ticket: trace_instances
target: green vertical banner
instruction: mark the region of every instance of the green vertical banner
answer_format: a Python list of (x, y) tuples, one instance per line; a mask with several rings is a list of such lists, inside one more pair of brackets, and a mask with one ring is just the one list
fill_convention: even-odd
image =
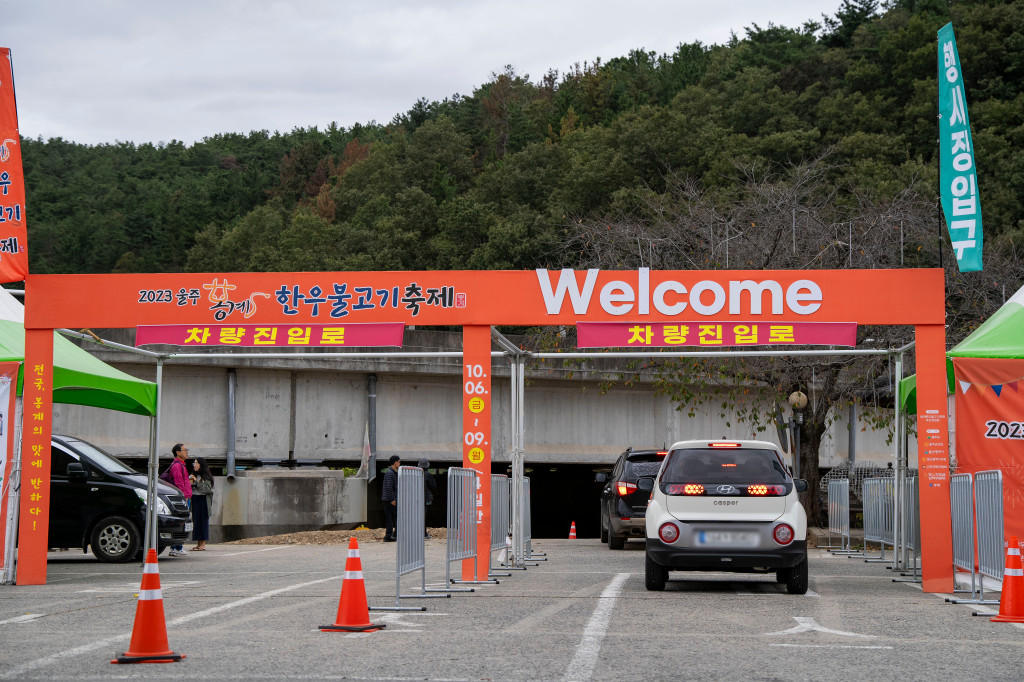
[(941, 201), (946, 222), (960, 272), (982, 271), (982, 219), (974, 155), (960, 63), (951, 22), (938, 30), (938, 91), (940, 178)]

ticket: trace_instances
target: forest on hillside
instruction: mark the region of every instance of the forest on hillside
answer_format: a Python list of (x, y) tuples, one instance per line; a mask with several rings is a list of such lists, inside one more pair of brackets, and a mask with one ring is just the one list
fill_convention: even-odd
[[(936, 207), (936, 29), (952, 19), (962, 60), (977, 161), (988, 252), (1011, 254), (1024, 228), (1024, 0), (947, 2), (935, 0), (846, 0), (836, 15), (795, 28), (751, 25), (725, 45), (682, 44), (670, 55), (642, 51), (546, 73), (536, 81), (507, 67), (471, 93), (436, 101), (420, 100), (385, 124), (220, 134), (197, 143), (83, 145), (61, 139), (28, 139), (23, 142), (32, 273), (414, 269), (508, 269), (584, 265), (594, 260), (579, 225), (645, 221), (655, 206), (677, 205), (682, 187), (724, 216), (751, 185), (792, 184), (809, 163), (817, 168), (820, 184), (777, 210), (787, 220), (812, 205), (829, 205), (829, 222), (864, 221), (863, 206), (893, 206), (908, 199)], [(687, 259), (652, 242), (638, 251), (663, 253), (657, 267), (726, 267), (709, 236), (707, 254)], [(910, 266), (938, 265), (938, 208), (934, 212), (935, 244), (916, 234), (901, 250)], [(851, 256), (849, 267), (877, 267)]]

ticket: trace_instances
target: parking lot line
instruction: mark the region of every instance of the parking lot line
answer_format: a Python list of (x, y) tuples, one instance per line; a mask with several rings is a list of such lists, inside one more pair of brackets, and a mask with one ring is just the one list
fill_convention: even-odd
[(584, 631), (582, 639), (570, 664), (563, 679), (567, 682), (590, 680), (609, 621), (617, 598), (630, 574), (626, 573), (619, 573), (604, 590), (601, 595), (598, 603)]
[[(113, 646), (119, 642), (131, 640), (131, 633), (125, 633), (86, 644), (46, 656), (29, 662), (0, 674), (0, 679), (16, 679), (28, 672), (50, 665), (67, 658)], [(234, 608), (252, 603), (284, 593), (329, 581), (341, 579), (343, 574), (329, 577), (276, 589), (174, 619), (165, 623), (168, 628), (180, 625)]]

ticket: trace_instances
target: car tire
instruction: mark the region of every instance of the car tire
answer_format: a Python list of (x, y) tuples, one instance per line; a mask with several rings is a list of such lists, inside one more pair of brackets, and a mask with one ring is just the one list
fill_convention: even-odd
[(93, 553), (99, 561), (111, 563), (127, 562), (133, 560), (139, 551), (140, 543), (140, 534), (135, 524), (126, 518), (118, 516), (112, 516), (103, 519), (96, 524), (91, 535), (90, 545)]
[(603, 516), (600, 520), (600, 534), (601, 542), (607, 544), (609, 541), (609, 534), (607, 525), (605, 524)]
[(645, 554), (645, 586), (648, 591), (660, 591), (664, 590), (668, 575), (668, 570), (659, 564), (653, 561), (649, 554)]
[(786, 582), (787, 591), (789, 594), (800, 595), (806, 594), (809, 580), (808, 575), (808, 562), (806, 553), (801, 562), (788, 570)]
[(611, 550), (620, 550), (624, 548), (625, 538), (620, 536), (616, 536), (609, 533), (608, 541), (608, 545)]

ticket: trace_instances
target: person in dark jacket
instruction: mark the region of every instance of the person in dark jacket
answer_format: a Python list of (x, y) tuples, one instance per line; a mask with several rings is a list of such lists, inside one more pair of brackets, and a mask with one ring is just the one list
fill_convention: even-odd
[[(425, 507), (425, 516), (426, 510), (432, 503), (436, 486), (436, 481), (433, 475), (428, 471), (430, 464), (426, 458), (421, 458), (416, 465), (423, 470), (424, 495)], [(429, 539), (430, 535), (425, 529), (425, 538)]]
[(382, 484), (382, 500), (385, 512), (385, 542), (396, 542), (397, 498), (397, 473), (401, 464), (400, 457), (393, 454), (389, 459), (389, 466), (384, 472)]

